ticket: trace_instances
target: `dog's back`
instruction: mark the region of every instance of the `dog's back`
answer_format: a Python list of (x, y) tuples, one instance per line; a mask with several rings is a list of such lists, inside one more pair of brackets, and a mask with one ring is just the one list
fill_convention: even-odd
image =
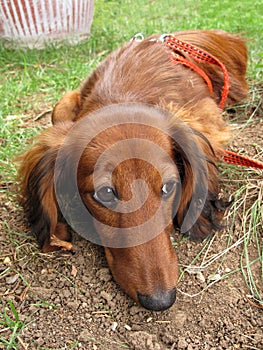
[[(209, 95), (208, 87), (201, 76), (187, 67), (171, 63), (168, 50), (162, 42), (158, 42), (157, 37), (152, 37), (141, 41), (132, 41), (110, 55), (94, 72), (84, 85), (81, 91), (81, 97), (82, 105), (79, 118), (91, 111), (104, 105), (124, 102), (140, 102), (158, 105), (167, 105), (172, 103), (180, 107), (189, 107)], [(195, 45), (217, 57), (227, 68), (230, 80), (230, 88), (227, 103), (232, 104), (237, 102), (244, 98), (247, 92), (247, 86), (245, 78), (247, 57), (247, 52), (244, 40), (234, 35), (219, 31), (188, 31), (173, 34), (179, 39)], [(204, 63), (197, 64), (202, 68), (212, 81), (214, 93), (213, 97), (216, 102), (220, 100), (224, 77), (222, 73), (218, 67)]]

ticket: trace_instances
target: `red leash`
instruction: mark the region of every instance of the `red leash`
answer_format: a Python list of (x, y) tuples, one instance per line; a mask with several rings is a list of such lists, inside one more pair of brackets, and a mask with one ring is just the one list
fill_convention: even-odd
[[(183, 64), (199, 74), (206, 82), (210, 92), (213, 92), (213, 88), (211, 80), (204, 71), (204, 70), (188, 59), (185, 55), (190, 57), (198, 63), (205, 63), (214, 65), (218, 67), (222, 70), (224, 77), (224, 82), (219, 107), (223, 109), (228, 95), (229, 93), (230, 85), (228, 72), (224, 64), (214, 56), (202, 49), (191, 44), (178, 39), (172, 34), (164, 34), (158, 39), (151, 39), (151, 41), (158, 41), (163, 43), (169, 49), (169, 56), (174, 64)], [(245, 156), (226, 150), (222, 150), (221, 154), (219, 154), (219, 159), (226, 163), (240, 166), (251, 167), (259, 169), (263, 169), (263, 162), (257, 161)], [(139, 33), (134, 36), (132, 40), (139, 41), (144, 40), (143, 34)]]
[(213, 89), (211, 81), (205, 72), (199, 67), (192, 62), (183, 55), (185, 54), (190, 57), (194, 60), (199, 63), (205, 63), (214, 65), (218, 66), (222, 70), (224, 77), (224, 83), (221, 96), (221, 100), (218, 106), (223, 109), (228, 95), (230, 86), (228, 72), (224, 64), (221, 62), (214, 56), (200, 48), (186, 42), (184, 42), (178, 39), (173, 35), (163, 35), (160, 40), (169, 48), (171, 49), (170, 55), (172, 60), (175, 64), (183, 64), (187, 66), (198, 73), (206, 82), (208, 86), (210, 91), (213, 92)]
[(223, 150), (222, 153), (222, 158), (223, 162), (227, 162), (226, 163), (240, 166), (251, 167), (259, 169), (263, 169), (263, 162), (258, 161), (242, 155), (227, 150)]
[[(204, 79), (207, 84), (210, 91), (213, 92), (213, 88), (211, 80), (203, 70), (184, 56), (186, 55), (190, 57), (198, 63), (203, 63), (212, 64), (218, 66), (222, 70), (224, 77), (224, 84), (222, 90), (221, 99), (219, 105), (219, 107), (223, 109), (228, 95), (230, 87), (229, 78), (228, 72), (224, 64), (220, 61), (214, 56), (200, 48), (186, 42), (181, 41), (171, 34), (167, 35), (166, 34), (160, 37), (159, 41), (163, 42), (165, 46), (171, 49), (170, 54), (171, 59), (174, 64), (182, 64), (188, 67), (196, 72)], [(222, 150), (222, 154), (220, 155), (220, 159), (224, 162), (231, 164), (240, 166), (251, 167), (259, 169), (263, 169), (263, 163), (259, 161), (254, 160), (242, 155), (226, 150)]]

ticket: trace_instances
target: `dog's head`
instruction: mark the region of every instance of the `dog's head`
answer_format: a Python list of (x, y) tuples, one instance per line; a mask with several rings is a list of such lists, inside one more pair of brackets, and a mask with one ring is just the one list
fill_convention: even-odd
[[(141, 104), (124, 104), (111, 106), (100, 110), (78, 121), (69, 132), (64, 143), (59, 151), (55, 168), (56, 193), (62, 214), (75, 230), (86, 238), (104, 246), (108, 262), (115, 279), (128, 294), (146, 308), (154, 310), (162, 310), (171, 306), (175, 300), (178, 275), (178, 263), (170, 238), (175, 220), (187, 232), (194, 225), (200, 215), (207, 196), (208, 185), (207, 178), (206, 159), (196, 139), (202, 139), (168, 112), (158, 108)], [(97, 232), (91, 232), (91, 222)]]
[[(104, 246), (108, 262), (115, 279), (130, 296), (146, 308), (153, 310), (164, 310), (172, 305), (176, 296), (176, 286), (178, 278), (178, 262), (170, 239), (170, 235), (174, 226), (195, 239), (204, 238), (216, 228), (219, 210), (217, 196), (217, 183), (216, 170), (211, 161), (213, 153), (206, 139), (167, 111), (153, 106), (132, 103), (108, 106), (90, 114), (74, 123), (70, 122), (59, 122), (41, 136), (38, 143), (24, 156), (20, 176), (23, 180), (22, 187), (23, 205), (41, 244), (45, 250), (49, 249), (50, 238), (67, 239), (65, 226), (58, 224), (66, 220), (74, 230), (90, 241)], [(55, 242), (58, 246), (61, 241)]]

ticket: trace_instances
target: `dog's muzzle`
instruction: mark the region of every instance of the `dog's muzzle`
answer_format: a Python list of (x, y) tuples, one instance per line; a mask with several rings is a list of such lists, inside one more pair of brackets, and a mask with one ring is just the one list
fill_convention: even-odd
[(167, 291), (158, 290), (155, 294), (151, 295), (143, 295), (138, 292), (137, 295), (138, 295), (138, 299), (141, 305), (145, 308), (149, 310), (156, 311), (162, 311), (167, 309), (171, 307), (175, 301), (176, 299), (176, 288), (172, 288), (174, 289)]

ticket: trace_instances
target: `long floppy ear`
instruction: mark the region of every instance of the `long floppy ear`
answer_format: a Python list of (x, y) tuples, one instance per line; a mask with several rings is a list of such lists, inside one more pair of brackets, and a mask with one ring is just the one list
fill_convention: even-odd
[(19, 157), (20, 167), (18, 171), (18, 176), (20, 187), (20, 201), (33, 232), (36, 236), (41, 247), (44, 252), (60, 249), (60, 248), (70, 250), (72, 245), (68, 242), (71, 238), (64, 223), (59, 210), (55, 196), (54, 185), (54, 169), (58, 150), (62, 144), (64, 139), (73, 123), (61, 123), (50, 128), (39, 137), (37, 143), (28, 151)]
[(67, 122), (75, 121), (79, 112), (80, 108), (81, 102), (80, 92), (77, 90), (73, 90), (75, 91), (70, 91), (65, 94), (56, 104), (52, 112), (52, 117), (51, 117), (53, 125), (55, 125), (61, 122)]
[[(201, 48), (211, 54), (224, 64), (229, 74), (230, 88), (227, 103), (231, 105), (237, 103), (246, 97), (248, 90), (246, 79), (246, 72), (248, 56), (244, 38), (219, 30), (211, 30), (207, 31), (203, 30), (198, 30), (196, 31), (188, 31), (175, 33), (175, 36), (182, 40)], [(205, 63), (199, 63), (201, 67), (211, 79), (218, 103), (221, 97), (222, 87), (224, 83), (224, 77), (220, 68), (214, 65)]]
[(76, 90), (67, 92), (56, 104), (52, 112), (52, 122), (54, 126), (61, 122), (65, 122), (70, 121), (74, 122), (91, 112), (101, 107), (101, 103), (99, 95), (93, 93), (94, 88), (96, 83), (100, 78), (105, 68), (105, 63), (102, 63), (95, 69), (89, 77), (84, 83), (80, 90)]
[(178, 168), (181, 180), (181, 184), (182, 188), (180, 194), (179, 204), (176, 204), (177, 208), (177, 212), (174, 218), (174, 225), (180, 229), (183, 234), (188, 234), (192, 240), (201, 240), (205, 238), (221, 227), (220, 222), (227, 205), (223, 200), (219, 199), (219, 188), (218, 171), (214, 162), (215, 158), (212, 148), (208, 140), (201, 134), (193, 129), (191, 133), (178, 128), (174, 136), (174, 140), (180, 140), (174, 143), (174, 158)]

